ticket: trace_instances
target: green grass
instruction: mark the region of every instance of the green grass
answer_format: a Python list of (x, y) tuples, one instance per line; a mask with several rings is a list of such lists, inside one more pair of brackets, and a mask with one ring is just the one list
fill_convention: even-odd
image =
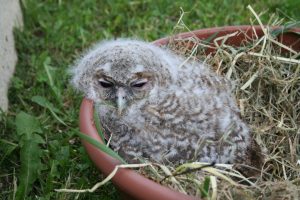
[[(80, 53), (94, 43), (100, 40), (118, 37), (135, 37), (150, 41), (170, 35), (180, 15), (180, 7), (188, 12), (183, 19), (191, 30), (216, 26), (248, 24), (251, 14), (245, 7), (253, 1), (222, 1), (214, 0), (209, 2), (205, 1), (144, 1), (104, 0), (100, 1), (86, 0), (76, 0), (72, 1), (54, 0), (45, 1), (23, 0), (24, 28), (23, 32), (16, 31), (15, 35), (19, 61), (16, 68), (15, 76), (12, 80), (9, 92), (10, 106), (8, 113), (0, 115), (0, 199), (11, 199), (15, 196), (19, 199), (40, 199), (44, 200), (53, 199), (116, 199), (120, 197), (114, 186), (110, 183), (91, 194), (80, 194), (56, 193), (53, 189), (66, 188), (89, 188), (103, 178), (88, 158), (78, 138), (73, 130), (78, 127), (78, 115), (80, 103), (82, 96), (73, 91), (68, 82), (68, 75), (66, 70)], [(287, 15), (299, 21), (300, 15), (298, 11), (300, 4), (292, 0), (268, 0), (263, 3), (256, 1), (250, 5), (258, 12), (270, 9), (261, 18), (265, 24), (271, 13), (278, 12), (281, 17)], [(36, 165), (26, 165), (26, 161), (35, 161)], [(35, 173), (25, 174), (26, 169)], [(28, 186), (27, 191), (22, 191)], [(25, 178), (29, 178), (26, 183)]]

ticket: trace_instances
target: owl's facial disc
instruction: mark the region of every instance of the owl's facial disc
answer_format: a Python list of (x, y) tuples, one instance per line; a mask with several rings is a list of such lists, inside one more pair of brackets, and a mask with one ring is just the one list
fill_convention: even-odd
[[(118, 114), (121, 116), (128, 103), (128, 99), (129, 99), (127, 95), (128, 95), (128, 88), (126, 89), (123, 87), (119, 87), (117, 90), (117, 98)], [(130, 90), (135, 90), (136, 92), (144, 90), (148, 85), (149, 83), (148, 79), (144, 78), (142, 79), (140, 79), (132, 81), (129, 85)]]
[(149, 93), (152, 89), (154, 84), (154, 77), (153, 73), (149, 72), (141, 72), (129, 74), (121, 74), (116, 70), (110, 73), (106, 72), (100, 71), (95, 75), (95, 82), (94, 87), (97, 92), (98, 96), (102, 102), (112, 103), (112, 105), (115, 105), (116, 111), (119, 116), (125, 113), (129, 106), (139, 101), (144, 99)]

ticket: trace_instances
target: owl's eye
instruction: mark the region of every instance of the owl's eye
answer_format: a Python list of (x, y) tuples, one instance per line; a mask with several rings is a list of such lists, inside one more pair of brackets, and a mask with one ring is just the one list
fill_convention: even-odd
[(141, 88), (146, 85), (148, 81), (146, 80), (140, 80), (138, 81), (137, 81), (131, 84), (131, 87), (137, 88)]
[(108, 88), (113, 87), (114, 84), (111, 82), (103, 80), (100, 80), (98, 81), (100, 85), (104, 88)]

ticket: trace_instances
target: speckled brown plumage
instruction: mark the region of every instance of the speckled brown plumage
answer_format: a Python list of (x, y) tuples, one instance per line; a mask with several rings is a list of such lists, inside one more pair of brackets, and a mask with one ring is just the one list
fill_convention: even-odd
[(105, 131), (112, 134), (111, 147), (115, 150), (129, 162), (136, 162), (138, 158), (145, 158), (157, 162), (171, 162), (176, 164), (188, 161), (196, 161), (224, 163), (251, 163), (249, 153), (252, 149), (253, 141), (248, 127), (241, 119), (235, 100), (231, 93), (232, 87), (229, 81), (211, 71), (203, 64), (185, 60), (169, 51), (145, 42), (133, 40), (118, 40), (102, 42), (80, 59), (72, 71), (73, 75), (72, 84), (78, 89), (84, 92), (86, 96), (96, 102), (100, 118)]

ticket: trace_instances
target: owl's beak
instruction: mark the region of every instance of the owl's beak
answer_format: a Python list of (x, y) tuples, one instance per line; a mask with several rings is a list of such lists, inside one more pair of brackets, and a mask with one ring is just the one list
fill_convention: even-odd
[(121, 115), (126, 105), (126, 93), (124, 89), (125, 88), (119, 88), (117, 92), (117, 102), (118, 110), (118, 114)]

